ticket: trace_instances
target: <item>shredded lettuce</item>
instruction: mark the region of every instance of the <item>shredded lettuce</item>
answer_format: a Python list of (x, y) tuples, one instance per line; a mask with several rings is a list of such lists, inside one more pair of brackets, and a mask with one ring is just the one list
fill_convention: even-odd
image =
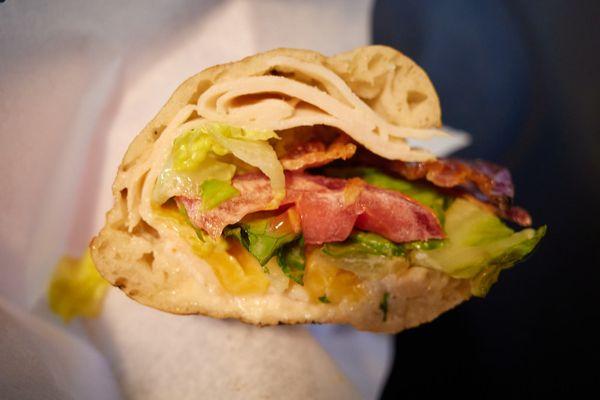
[(392, 242), (377, 234), (368, 232), (356, 231), (343, 242), (331, 243), (324, 244), (321, 248), (321, 257), (331, 258), (330, 262), (334, 263), (343, 269), (353, 272), (358, 275), (367, 278), (375, 278), (391, 272), (402, 270), (408, 266), (406, 256), (411, 250), (437, 248), (443, 245), (443, 240), (418, 241), (399, 244)]
[(341, 257), (348, 257), (368, 255), (395, 256), (400, 256), (404, 255), (404, 251), (403, 247), (388, 240), (377, 234), (366, 232), (354, 232), (345, 242), (327, 243), (323, 245), (322, 250), (327, 255), (338, 258)]
[(501, 270), (508, 268), (520, 261), (534, 249), (546, 231), (546, 227), (542, 226), (536, 230), (530, 228), (515, 232), (507, 226), (495, 215), (468, 201), (460, 198), (455, 200), (446, 213), (445, 229), (448, 236), (443, 247), (431, 250), (421, 250), (411, 253), (411, 260), (413, 264), (441, 271), (455, 278), (471, 280), (472, 294), (483, 297), (496, 280)]
[(65, 256), (60, 259), (52, 276), (47, 295), (49, 305), (51, 310), (66, 322), (77, 316), (88, 317), (93, 317), (99, 314), (102, 302), (109, 284), (97, 271), (88, 248), (80, 260)]
[[(249, 140), (250, 134), (242, 139), (231, 136), (231, 131), (225, 128), (223, 133), (218, 127), (226, 127), (221, 124), (209, 124), (216, 129), (208, 129), (215, 141), (228, 150), (236, 157), (244, 162), (260, 169), (270, 180), (274, 196), (272, 204), (270, 204), (270, 208), (276, 208), (285, 196), (285, 177), (282, 166), (272, 146), (266, 140)], [(278, 138), (274, 131), (270, 131), (273, 138)], [(262, 136), (257, 135), (257, 137), (266, 138), (267, 134), (263, 132)]]
[[(282, 167), (273, 149), (267, 140), (279, 138), (274, 131), (265, 131), (249, 130), (218, 123), (210, 123), (202, 121), (192, 121), (181, 127), (186, 130), (174, 140), (172, 150), (167, 162), (156, 183), (153, 194), (154, 203), (161, 205), (170, 198), (178, 195), (196, 198), (200, 196), (210, 198), (202, 194), (203, 182), (210, 180), (217, 180), (230, 184), (232, 178), (236, 171), (236, 165), (222, 161), (224, 156), (230, 153), (238, 159), (259, 169), (269, 177), (275, 196), (272, 205), (273, 209), (285, 195), (285, 179)], [(217, 198), (224, 201), (232, 197), (222, 196), (210, 196), (211, 200), (210, 208), (218, 206)], [(228, 190), (228, 195), (232, 194), (233, 190)]]
[(267, 130), (252, 130), (235, 127), (219, 123), (202, 123), (194, 125), (193, 130), (212, 137), (216, 143), (242, 161), (259, 169), (270, 179), (272, 188), (274, 193), (274, 198), (272, 208), (276, 207), (285, 195), (285, 177), (283, 172), (283, 168), (274, 150), (267, 140), (272, 139), (279, 139), (278, 135), (273, 131)]
[(191, 172), (197, 170), (206, 159), (210, 152), (220, 156), (226, 155), (229, 151), (217, 143), (212, 136), (194, 129), (193, 129), (175, 138), (171, 154), (173, 169), (179, 172)]
[(280, 267), (286, 276), (302, 286), (305, 269), (305, 265), (306, 261), (304, 240), (301, 236), (300, 238), (281, 247), (277, 254), (277, 260)]
[(223, 202), (234, 197), (239, 195), (239, 191), (228, 182), (223, 180), (214, 179), (205, 180), (201, 185), (202, 199), (202, 206), (206, 211), (214, 208)]
[[(517, 263), (523, 261), (535, 248), (541, 239), (546, 234), (547, 227), (544, 225), (533, 232), (533, 235), (528, 229), (514, 234), (512, 244), (503, 243), (506, 246), (503, 251), (498, 253), (482, 267), (475, 277), (471, 278), (471, 291), (473, 295), (480, 297), (484, 297), (489, 291), (491, 287), (498, 279), (500, 272), (504, 269), (510, 268)], [(496, 244), (497, 248), (501, 244)]]
[(299, 217), (294, 209), (290, 208), (280, 215), (273, 216), (254, 218), (241, 222), (239, 226), (227, 228), (224, 232), (225, 235), (237, 238), (240, 242), (259, 262), (263, 267), (274, 256), (281, 247), (296, 240), (300, 235)]
[(416, 241), (399, 244), (393, 242), (375, 233), (359, 231), (356, 231), (343, 242), (327, 243), (321, 248), (324, 253), (333, 257), (348, 257), (366, 255), (378, 255), (391, 257), (398, 256), (404, 256), (409, 250), (426, 250), (441, 247), (445, 241), (433, 239), (426, 241)]
[(174, 140), (172, 154), (173, 162), (173, 166), (176, 171), (192, 171), (198, 168), (208, 155), (211, 152), (219, 156), (222, 156), (231, 152), (228, 146), (221, 144), (223, 138), (236, 139), (240, 139), (250, 141), (266, 141), (272, 138), (278, 138), (277, 134), (273, 131), (267, 131), (249, 130), (218, 123), (205, 123), (189, 130), (179, 136)]
[(213, 133), (216, 132), (223, 137), (237, 139), (241, 139), (257, 141), (266, 141), (273, 138), (278, 139), (280, 138), (273, 130), (254, 130), (237, 127), (232, 126), (220, 123), (210, 123), (205, 125), (209, 131)]
[(158, 205), (165, 203), (170, 198), (176, 196), (183, 196), (193, 198), (199, 198), (202, 194), (202, 184), (208, 180), (218, 180), (229, 184), (236, 170), (234, 165), (219, 161), (211, 155), (198, 164), (195, 170), (177, 171), (170, 161), (159, 176), (153, 191), (153, 202)]
[(401, 271), (408, 267), (408, 263), (405, 257), (393, 257), (378, 255), (358, 255), (346, 257), (332, 257), (326, 254), (322, 251), (317, 250), (313, 252), (311, 260), (314, 261), (314, 265), (330, 265), (342, 270), (350, 272), (361, 278), (369, 280), (381, 278), (389, 274)]

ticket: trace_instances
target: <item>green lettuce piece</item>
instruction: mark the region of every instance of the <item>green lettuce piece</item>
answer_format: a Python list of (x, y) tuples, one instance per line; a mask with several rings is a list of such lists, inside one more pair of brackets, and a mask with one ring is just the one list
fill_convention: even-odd
[(204, 125), (207, 129), (224, 137), (237, 139), (241, 139), (257, 141), (265, 141), (271, 139), (279, 139), (279, 137), (274, 130), (255, 130), (242, 128), (219, 123), (211, 123)]
[(242, 224), (242, 229), (247, 237), (248, 251), (255, 256), (261, 265), (265, 265), (270, 260), (280, 247), (287, 243), (291, 242), (298, 236), (295, 234), (274, 235), (268, 231), (269, 222), (267, 218), (264, 220), (255, 221), (246, 224)]
[(348, 168), (326, 169), (325, 172), (329, 175), (345, 178), (360, 177), (368, 183), (379, 188), (393, 190), (400, 192), (424, 205), (432, 209), (443, 225), (445, 211), (448, 207), (452, 199), (442, 194), (434, 187), (425, 183), (410, 181), (400, 178), (390, 176), (374, 168), (357, 167), (355, 168)]
[(205, 160), (210, 152), (220, 156), (226, 155), (229, 151), (216, 142), (213, 137), (196, 129), (192, 129), (175, 138), (171, 154), (173, 169), (178, 172), (190, 172), (198, 169)]
[(229, 237), (237, 239), (246, 249), (248, 249), (247, 236), (246, 234), (242, 235), (242, 231), (240, 227), (238, 226), (227, 226), (223, 231), (222, 235), (225, 237)]
[(273, 148), (268, 142), (269, 139), (279, 139), (279, 137), (273, 130), (252, 130), (240, 128), (218, 123), (203, 123), (196, 126), (191, 130), (204, 135), (210, 136), (214, 142), (220, 146), (220, 149), (225, 149), (238, 159), (248, 164), (261, 170), (269, 179), (274, 193), (274, 197), (272, 206), (275, 208), (285, 195), (285, 178), (282, 166)]
[(367, 232), (356, 232), (351, 235), (344, 242), (328, 243), (324, 244), (321, 251), (328, 255), (336, 258), (349, 257), (364, 255), (399, 256), (405, 255), (403, 247), (388, 240), (379, 235)]
[(409, 250), (421, 250), (437, 248), (443, 245), (443, 241), (434, 239), (426, 241), (417, 241), (398, 244), (388, 240), (378, 234), (367, 232), (357, 231), (349, 236), (344, 242), (328, 243), (323, 245), (322, 252), (332, 257), (339, 258), (371, 255), (392, 257), (399, 256), (404, 256)]
[(490, 260), (475, 277), (471, 279), (471, 291), (474, 296), (483, 297), (488, 293), (491, 287), (498, 279), (500, 272), (504, 269), (510, 268), (517, 263), (524, 260), (526, 256), (532, 252), (546, 232), (547, 228), (545, 225), (536, 230), (533, 236), (509, 247), (501, 254)]
[(236, 167), (231, 164), (219, 161), (210, 154), (205, 160), (198, 164), (196, 170), (177, 171), (173, 166), (172, 161), (168, 163), (159, 176), (153, 190), (153, 202), (158, 205), (165, 203), (170, 198), (176, 196), (184, 196), (192, 198), (197, 198), (201, 196), (202, 192), (202, 183), (208, 180), (217, 180), (225, 182), (230, 182), (236, 171)]
[(439, 270), (455, 278), (471, 280), (473, 295), (484, 296), (497, 278), (501, 270), (508, 268), (520, 261), (534, 249), (546, 232), (546, 227), (542, 226), (536, 230), (530, 228), (517, 232), (504, 225), (500, 219), (493, 214), (464, 199), (457, 199), (447, 211), (446, 216), (445, 229), (448, 237), (443, 247), (431, 250), (419, 250), (411, 253), (411, 264)]
[(408, 267), (407, 254), (411, 251), (418, 249), (427, 249), (440, 247), (444, 241), (439, 240), (419, 241), (398, 244), (394, 243), (375, 233), (356, 231), (343, 242), (324, 244), (315, 257), (324, 259), (324, 263), (332, 263), (343, 269), (354, 273), (360, 277), (368, 279), (375, 279)]
[(277, 253), (277, 260), (280, 267), (284, 274), (297, 283), (303, 286), (303, 280), (305, 269), (305, 249), (303, 237), (300, 238), (281, 247)]
[(268, 217), (264, 218), (259, 218), (240, 223), (239, 226), (229, 228), (224, 231), (225, 235), (237, 238), (240, 242), (259, 262), (263, 267), (274, 256), (281, 247), (296, 240), (301, 234), (289, 230), (273, 229), (277, 224), (275, 222), (276, 217)]
[(278, 137), (274, 131), (266, 130), (261, 131), (257, 130), (249, 130), (218, 123), (206, 123), (191, 129), (180, 135), (174, 140), (172, 151), (173, 168), (177, 171), (192, 171), (198, 168), (208, 155), (211, 152), (219, 156), (222, 156), (231, 152), (236, 153), (235, 149), (230, 148), (231, 143), (226, 139), (241, 139), (245, 141), (264, 141)]
[(223, 202), (229, 199), (239, 195), (239, 191), (231, 185), (228, 181), (215, 179), (205, 180), (201, 185), (202, 199), (202, 206), (204, 210), (209, 210), (214, 208)]
[(362, 278), (369, 279), (376, 279), (404, 268), (408, 267), (407, 259), (404, 257), (405, 251), (403, 245), (396, 244), (374, 233), (362, 232), (354, 232), (345, 242), (331, 243), (326, 243), (317, 251), (313, 255), (316, 264), (322, 263), (335, 265), (339, 268), (353, 273)]
[(401, 245), (406, 253), (407, 252), (413, 250), (427, 250), (439, 248), (445, 244), (445, 240), (435, 239), (431, 239), (426, 241), (416, 241), (405, 243)]
[(157, 180), (153, 193), (153, 203), (160, 205), (174, 196), (198, 197), (202, 194), (201, 187), (206, 180), (217, 180), (229, 183), (236, 171), (236, 166), (226, 162), (219, 158), (230, 153), (237, 158), (263, 171), (270, 179), (276, 194), (282, 198), (284, 194), (284, 187), (285, 181), (282, 167), (273, 149), (266, 140), (279, 138), (274, 131), (249, 130), (218, 123), (202, 123), (189, 129), (174, 139), (169, 157)]
[[(273, 148), (264, 138), (278, 138), (274, 131), (252, 131), (240, 130), (245, 134), (237, 133), (236, 128), (220, 124), (210, 124), (203, 127), (213, 138), (217, 143), (228, 150), (238, 159), (252, 166), (257, 168), (269, 178), (274, 195), (273, 202), (269, 205), (273, 208), (276, 208), (285, 195), (285, 177), (282, 166)], [(257, 138), (261, 140), (253, 140), (252, 137)]]

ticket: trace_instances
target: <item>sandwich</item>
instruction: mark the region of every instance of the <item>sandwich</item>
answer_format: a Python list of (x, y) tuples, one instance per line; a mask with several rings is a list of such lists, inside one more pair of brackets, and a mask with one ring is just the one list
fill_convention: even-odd
[(397, 332), (429, 321), (473, 296), (484, 297), (501, 273), (531, 253), (545, 233), (545, 225), (534, 230), (529, 212), (513, 204), (514, 189), (509, 170), (489, 162), (436, 157), (422, 145), (448, 135), (441, 127), (441, 111), (437, 93), (425, 72), (409, 58), (388, 46), (367, 46), (330, 57), (308, 50), (278, 49), (207, 69), (186, 80), (129, 146), (113, 184), (114, 204), (106, 218), (106, 224), (89, 246), (99, 274), (134, 300), (154, 308), (175, 314), (200, 314), (216, 318), (231, 318), (258, 325), (309, 323), (349, 324), (362, 331)]

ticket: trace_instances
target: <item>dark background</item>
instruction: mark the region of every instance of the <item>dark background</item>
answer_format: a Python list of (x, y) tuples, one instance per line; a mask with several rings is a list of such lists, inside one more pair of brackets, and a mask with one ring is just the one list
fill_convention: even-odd
[[(473, 145), (457, 154), (463, 157), (487, 159), (508, 166), (512, 172), (516, 187), (516, 203), (526, 207), (534, 217), (534, 225), (548, 224), (548, 233), (537, 252), (525, 262), (502, 274), (499, 282), (485, 299), (475, 299), (445, 314), (433, 322), (397, 335), (395, 362), (382, 398), (427, 398), (437, 395), (470, 398), (538, 398), (571, 395), (600, 383), (600, 273), (600, 56), (600, 1), (549, 1), (377, 0), (373, 16), (373, 43), (391, 45), (406, 53), (428, 72), (440, 95), (444, 124), (469, 131), (473, 136)], [(597, 388), (587, 395), (597, 398)]]

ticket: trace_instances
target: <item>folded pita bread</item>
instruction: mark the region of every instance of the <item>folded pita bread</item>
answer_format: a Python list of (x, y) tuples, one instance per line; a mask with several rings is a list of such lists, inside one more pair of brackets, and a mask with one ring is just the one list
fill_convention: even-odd
[[(91, 244), (92, 255), (99, 271), (106, 279), (136, 301), (158, 309), (177, 314), (201, 314), (219, 318), (234, 318), (257, 325), (308, 323), (329, 323), (350, 324), (361, 330), (395, 332), (427, 322), (470, 297), (469, 280), (456, 279), (435, 270), (412, 266), (373, 280), (361, 282), (361, 298), (334, 304), (310, 301), (300, 285), (281, 281), (283, 274), (271, 271), (264, 291), (259, 294), (233, 294), (222, 286), (218, 257), (208, 255), (210, 250), (196, 248), (185, 237), (194, 236), (193, 228), (174, 224), (159, 214), (152, 203), (152, 191), (181, 125), (193, 118), (252, 129), (281, 131), (299, 127), (328, 126), (342, 131), (354, 141), (383, 158), (407, 161), (422, 161), (435, 158), (426, 151), (409, 147), (407, 139), (426, 139), (441, 135), (441, 113), (437, 95), (425, 72), (411, 60), (394, 49), (381, 46), (368, 46), (331, 57), (307, 50), (279, 49), (256, 55), (233, 63), (212, 67), (190, 78), (179, 87), (158, 114), (139, 134), (131, 144), (120, 166), (113, 186), (114, 206), (107, 214), (106, 225)], [(382, 319), (382, 295), (386, 298), (387, 317)], [(274, 186), (277, 178), (274, 173), (271, 182)]]

